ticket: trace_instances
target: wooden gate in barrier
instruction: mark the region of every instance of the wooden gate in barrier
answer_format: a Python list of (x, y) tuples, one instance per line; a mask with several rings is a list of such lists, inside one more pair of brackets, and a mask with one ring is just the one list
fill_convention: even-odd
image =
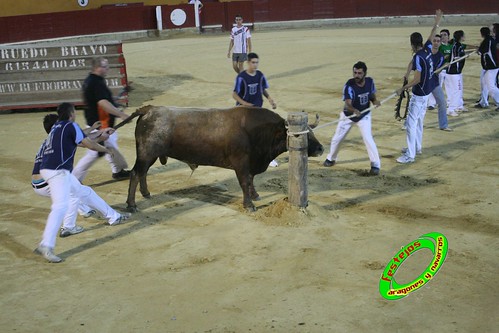
[(31, 44), (0, 46), (0, 109), (19, 109), (53, 107), (63, 102), (70, 102), (76, 105), (83, 105), (82, 86), (84, 80), (92, 69), (92, 58), (101, 56), (108, 59), (110, 68), (106, 80), (114, 96), (122, 93), (123, 97), (122, 103), (127, 103), (127, 93), (123, 91), (127, 84), (126, 65), (121, 42), (101, 42), (93, 44), (46, 44)]

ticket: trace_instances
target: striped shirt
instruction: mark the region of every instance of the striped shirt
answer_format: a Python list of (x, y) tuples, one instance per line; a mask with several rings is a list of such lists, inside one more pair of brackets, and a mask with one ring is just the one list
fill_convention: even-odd
[(247, 39), (251, 38), (251, 34), (249, 28), (245, 26), (239, 27), (236, 26), (232, 28), (230, 36), (231, 40), (233, 40), (234, 44), (233, 49), (233, 53), (248, 53), (248, 50)]

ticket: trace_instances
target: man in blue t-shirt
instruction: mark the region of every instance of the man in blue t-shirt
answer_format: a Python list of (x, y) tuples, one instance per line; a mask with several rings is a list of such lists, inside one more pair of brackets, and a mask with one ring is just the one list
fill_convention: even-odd
[[(84, 228), (76, 224), (77, 216), (77, 209), (85, 217), (89, 217), (99, 212), (100, 216), (108, 220), (108, 224), (113, 226), (119, 224), (124, 218), (128, 218), (129, 213), (121, 214), (113, 209), (88, 186), (82, 185), (76, 193), (71, 192), (70, 204), (63, 221), (62, 227), (59, 232), (60, 237), (66, 237), (83, 232)], [(41, 196), (51, 197), (51, 189), (48, 182), (40, 175), (40, 167), (42, 163), (47, 141), (44, 141), (41, 146), (36, 156), (32, 172), (31, 184), (35, 193)], [(115, 131), (111, 127), (88, 134), (88, 137), (95, 142), (101, 142), (106, 140)], [(58, 114), (49, 114), (44, 117), (43, 125), (48, 135), (52, 128), (58, 121)], [(86, 135), (100, 123), (98, 122), (88, 129), (82, 131)]]
[(371, 77), (366, 77), (367, 71), (367, 65), (360, 61), (353, 65), (353, 78), (349, 79), (345, 85), (343, 91), (343, 98), (345, 105), (334, 135), (331, 140), (330, 151), (323, 165), (328, 168), (335, 164), (341, 143), (355, 123), (359, 128), (365, 145), (367, 149), (371, 165), (370, 175), (378, 175), (380, 168), (380, 160), (377, 148), (371, 132), (371, 115), (370, 111), (362, 112), (370, 107), (371, 101), (377, 108), (380, 104), (376, 97), (376, 90), (374, 81)]
[(414, 162), (417, 150), (422, 148), (417, 146), (418, 136), (422, 143), (423, 122), (429, 95), (434, 90), (434, 83), (432, 79), (434, 69), (432, 55), (428, 49), (423, 47), (423, 38), (420, 33), (414, 32), (410, 37), (411, 46), (413, 50), (414, 54), (412, 62), (412, 68), (414, 75), (412, 81), (395, 91), (399, 96), (405, 90), (412, 88), (413, 95), (410, 101), (408, 114), (406, 122), (407, 144), (407, 149), (403, 150), (403, 155), (395, 160), (399, 163), (405, 164)]
[(53, 126), (39, 153), (41, 160), (39, 167), (39, 173), (46, 181), (50, 187), (50, 194), (52, 201), (51, 211), (48, 217), (42, 240), (39, 245), (35, 250), (36, 253), (41, 255), (50, 262), (55, 263), (61, 262), (63, 260), (53, 253), (56, 241), (56, 236), (66, 214), (70, 208), (72, 198), (80, 197), (78, 191), (82, 191), (82, 185), (71, 172), (73, 168), (74, 158), (77, 146), (81, 145), (94, 150), (105, 153), (111, 153), (108, 149), (87, 138), (78, 125), (74, 122), (75, 118), (75, 111), (73, 105), (69, 103), (62, 103), (58, 108), (58, 121)]
[(267, 90), (269, 87), (268, 83), (263, 73), (258, 70), (259, 59), (257, 53), (248, 53), (248, 68), (240, 73), (236, 78), (235, 85), (232, 96), (237, 101), (236, 105), (263, 107), (263, 95), (267, 98), (273, 109), (276, 109), (276, 104), (270, 96)]
[[(263, 95), (267, 98), (273, 109), (276, 109), (277, 105), (270, 96), (267, 90), (269, 87), (268, 83), (263, 73), (258, 70), (259, 59), (257, 53), (248, 53), (248, 67), (246, 70), (239, 73), (236, 78), (235, 85), (232, 95), (236, 101), (236, 105), (249, 106), (262, 107), (263, 103)], [(278, 167), (278, 162), (274, 159), (268, 166), (274, 167)]]

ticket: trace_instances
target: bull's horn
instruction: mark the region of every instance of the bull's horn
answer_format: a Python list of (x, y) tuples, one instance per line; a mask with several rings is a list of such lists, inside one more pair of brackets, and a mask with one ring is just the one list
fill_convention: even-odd
[(320, 118), (319, 114), (316, 114), (316, 118), (314, 123), (309, 125), (311, 129), (312, 127), (312, 129), (316, 127), (317, 127), (318, 123), (319, 125)]

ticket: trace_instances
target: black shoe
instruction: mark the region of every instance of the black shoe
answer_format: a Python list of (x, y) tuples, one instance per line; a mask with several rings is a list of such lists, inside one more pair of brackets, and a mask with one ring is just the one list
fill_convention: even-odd
[(118, 173), (114, 173), (112, 174), (112, 178), (116, 180), (121, 180), (130, 178), (131, 171), (122, 169), (124, 170), (119, 171)]
[(369, 175), (373, 175), (374, 176), (379, 175), (380, 171), (380, 169), (376, 167), (371, 167), (370, 172), (369, 170)]
[(485, 107), (479, 103), (478, 103), (474, 105), (474, 108), (483, 109), (487, 108), (489, 107)]
[(323, 166), (327, 167), (331, 167), (335, 165), (335, 161), (333, 161), (335, 160), (331, 161), (327, 159), (326, 159), (323, 164)]
[(430, 106), (429, 105), (428, 110), (435, 110), (435, 107), (434, 106)]

